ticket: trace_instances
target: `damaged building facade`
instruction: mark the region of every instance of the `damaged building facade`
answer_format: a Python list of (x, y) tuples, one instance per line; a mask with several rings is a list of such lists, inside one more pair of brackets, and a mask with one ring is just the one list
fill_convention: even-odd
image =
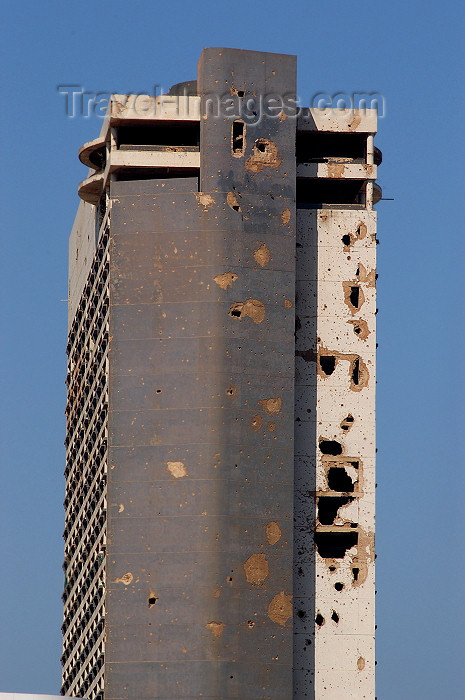
[(197, 80), (182, 84), (155, 98), (113, 95), (99, 138), (84, 145), (79, 156), (90, 172), (78, 188), (81, 201), (70, 239), (67, 435), (62, 693), (97, 700), (152, 700), (156, 698), (374, 699), (375, 312), (376, 203), (381, 193), (375, 182), (380, 153), (372, 144), (377, 125), (375, 111), (296, 109), (296, 64), (294, 56), (217, 48), (202, 51)]

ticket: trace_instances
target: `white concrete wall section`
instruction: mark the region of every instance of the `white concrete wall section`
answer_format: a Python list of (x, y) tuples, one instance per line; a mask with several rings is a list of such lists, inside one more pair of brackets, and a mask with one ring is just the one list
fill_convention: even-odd
[[(296, 421), (296, 498), (295, 507), (298, 559), (296, 566), (296, 676), (295, 697), (304, 697), (313, 687), (317, 700), (374, 699), (374, 542), (375, 446), (375, 315), (376, 215), (372, 210), (298, 210), (297, 261)], [(311, 541), (314, 528), (315, 546)]]

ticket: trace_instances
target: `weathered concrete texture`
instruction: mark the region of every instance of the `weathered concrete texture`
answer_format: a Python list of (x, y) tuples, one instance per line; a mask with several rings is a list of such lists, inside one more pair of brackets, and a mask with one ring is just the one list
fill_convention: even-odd
[(375, 311), (376, 219), (373, 211), (320, 209), (312, 211), (298, 210), (297, 237), (296, 432), (295, 509), (297, 562), (295, 588), (296, 606), (294, 697), (331, 698), (374, 698), (374, 489), (375, 435), (374, 426), (375, 376)]
[(295, 56), (215, 48), (202, 52), (196, 85), (189, 85), (189, 97), (173, 93), (138, 103), (140, 96), (114, 95), (99, 138), (82, 146), (79, 158), (94, 171), (80, 186), (81, 204), (70, 241), (68, 422), (65, 553), (64, 692), (73, 691), (94, 700), (165, 700), (177, 698), (261, 698), (270, 700), (374, 698), (374, 532), (375, 248), (376, 167), (381, 160), (372, 140), (377, 127), (375, 111), (305, 110), (295, 119)]
[(85, 202), (80, 202), (73, 226), (69, 241), (69, 270), (68, 293), (68, 329), (70, 329), (78, 307), (91, 267), (96, 249), (96, 232), (95, 207)]
[[(112, 183), (112, 236), (110, 274), (110, 436), (107, 627), (105, 697), (109, 699), (167, 697), (234, 697), (288, 699), (292, 693), (293, 418), (294, 404), (294, 268), (295, 228), (288, 215), (294, 203), (295, 173), (290, 166), (288, 181), (278, 165), (253, 174), (246, 169), (248, 152), (239, 160), (230, 153), (231, 119), (216, 121), (202, 121), (201, 193), (195, 179)], [(205, 66), (216, 79), (242, 72), (242, 88), (249, 89), (242, 52), (231, 52), (231, 65), (214, 53), (204, 55), (200, 92), (213, 88)], [(283, 152), (292, 154), (295, 124), (277, 131), (265, 119), (255, 127), (255, 138), (274, 138)], [(286, 70), (280, 79), (293, 85), (295, 70)], [(211, 144), (222, 142), (227, 135), (227, 148), (220, 153)], [(220, 159), (224, 178), (215, 177)]]

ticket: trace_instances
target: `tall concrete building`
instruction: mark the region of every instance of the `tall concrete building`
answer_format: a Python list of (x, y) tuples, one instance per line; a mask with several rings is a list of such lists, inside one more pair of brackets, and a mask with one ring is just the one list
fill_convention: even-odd
[(62, 692), (95, 700), (146, 700), (175, 698), (322, 699), (374, 698), (375, 279), (376, 217), (372, 204), (380, 197), (375, 178), (380, 157), (372, 142), (377, 126), (375, 111), (296, 109), (296, 65), (294, 56), (216, 48), (201, 53), (197, 81), (174, 86), (166, 97), (113, 96), (99, 137), (81, 148), (80, 159), (91, 171), (79, 188), (81, 201), (70, 239), (64, 623)]

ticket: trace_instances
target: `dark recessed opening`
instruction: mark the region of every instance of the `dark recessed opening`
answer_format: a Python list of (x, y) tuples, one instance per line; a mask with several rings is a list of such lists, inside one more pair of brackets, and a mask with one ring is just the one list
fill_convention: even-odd
[(263, 139), (257, 139), (255, 142), (255, 147), (257, 151), (262, 152), (266, 152), (267, 145), (267, 141)]
[(158, 180), (163, 180), (179, 178), (196, 178), (198, 187), (198, 183), (199, 173), (198, 169), (176, 168), (122, 168), (114, 173), (116, 181)]
[(336, 365), (336, 358), (333, 356), (320, 356), (319, 360), (321, 369), (322, 369), (323, 373), (329, 376), (333, 373)]
[(340, 497), (327, 496), (318, 498), (318, 519), (321, 525), (333, 525), (336, 518), (339, 508), (353, 501), (355, 499), (348, 497)]
[(121, 126), (117, 128), (117, 147), (120, 148), (126, 145), (148, 145), (185, 146), (199, 146), (200, 142), (200, 122), (182, 122), (176, 124), (161, 121), (148, 126)]
[(93, 151), (89, 154), (89, 158), (90, 162), (96, 166), (99, 170), (104, 168), (106, 164), (106, 144), (100, 148)]
[(326, 455), (338, 456), (342, 454), (342, 446), (339, 442), (330, 440), (321, 440), (319, 443), (319, 448), (322, 453)]
[(232, 127), (232, 151), (234, 155), (238, 156), (242, 156), (244, 153), (244, 148), (245, 144), (244, 140), (245, 132), (245, 125), (243, 121), (238, 120), (233, 122)]
[(336, 467), (330, 467), (328, 471), (328, 485), (331, 490), (338, 492), (354, 492), (354, 484), (352, 480), (344, 467), (340, 466)]
[(359, 376), (360, 362), (359, 358), (358, 358), (354, 360), (352, 367), (352, 380), (355, 385), (359, 385)]
[(302, 619), (306, 617), (306, 611), (303, 610), (299, 610), (297, 613), (298, 617)]
[(340, 179), (308, 178), (298, 177), (296, 181), (296, 202), (298, 208), (318, 208), (324, 205), (354, 206), (361, 209), (365, 204), (365, 181), (354, 179)]
[(358, 579), (359, 573), (359, 568), (355, 567), (353, 569), (352, 567), (353, 579), (355, 583)]
[(339, 591), (339, 592), (343, 590), (344, 588), (344, 584), (341, 582), (336, 582), (334, 585), (335, 590)]
[(333, 611), (331, 615), (331, 619), (337, 624), (339, 621), (339, 616), (336, 611)]
[(236, 317), (241, 317), (242, 311), (239, 309), (232, 309), (234, 310), (230, 311), (230, 315)]
[(358, 309), (359, 305), (360, 289), (358, 286), (351, 286), (350, 291), (350, 297), (349, 297), (351, 305), (355, 308)]
[(158, 599), (157, 597), (152, 595), (153, 596), (149, 596), (148, 600), (148, 604), (149, 608), (156, 604), (156, 603)]
[(349, 234), (344, 234), (346, 235), (342, 236), (342, 241), (344, 245), (345, 246), (349, 246), (351, 242), (351, 238)]
[(325, 621), (323, 616), (319, 613), (318, 613), (315, 618), (315, 622), (317, 626), (321, 627), (324, 623)]
[(348, 550), (358, 544), (358, 532), (314, 532), (314, 539), (319, 555), (324, 558), (329, 558), (342, 559)]
[(328, 162), (335, 162), (338, 158), (343, 162), (366, 162), (366, 150), (367, 134), (359, 133), (340, 133), (312, 131), (297, 132), (296, 139), (296, 155), (297, 163)]

